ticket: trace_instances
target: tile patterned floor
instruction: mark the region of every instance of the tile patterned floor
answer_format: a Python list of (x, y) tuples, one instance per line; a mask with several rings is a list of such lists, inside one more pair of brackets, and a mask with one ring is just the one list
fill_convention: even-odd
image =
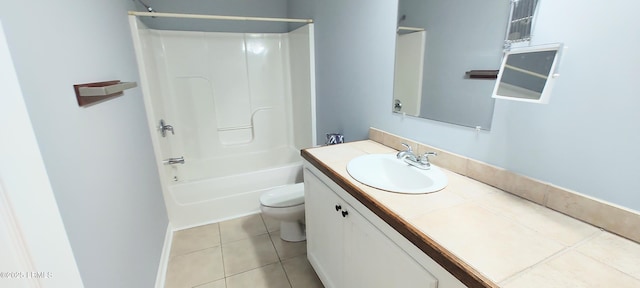
[(241, 288), (245, 287), (258, 288), (324, 288), (306, 258), (306, 242), (291, 243), (279, 239), (279, 222), (263, 217), (260, 213), (219, 223), (211, 224), (174, 232), (172, 244), (165, 282), (165, 288)]

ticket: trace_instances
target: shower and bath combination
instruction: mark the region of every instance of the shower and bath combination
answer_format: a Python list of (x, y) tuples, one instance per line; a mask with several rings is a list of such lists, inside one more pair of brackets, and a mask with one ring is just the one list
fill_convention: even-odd
[[(258, 212), (260, 208), (260, 194), (274, 188), (302, 182), (302, 161), (298, 150), (316, 145), (313, 24), (308, 19), (293, 19), (159, 13), (142, 1), (136, 0), (150, 12), (130, 12), (130, 22), (148, 123), (169, 218), (174, 229), (186, 228)], [(275, 33), (238, 33), (150, 29), (140, 17), (163, 17), (209, 19), (302, 22), (306, 25), (289, 32)]]

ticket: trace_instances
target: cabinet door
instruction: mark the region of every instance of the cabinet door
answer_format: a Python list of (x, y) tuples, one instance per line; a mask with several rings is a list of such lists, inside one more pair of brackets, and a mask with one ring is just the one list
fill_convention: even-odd
[[(423, 288), (438, 288), (438, 280), (434, 276), (399, 247), (394, 244), (389, 250), (390, 252), (389, 263), (393, 263), (391, 270), (392, 277), (394, 281), (392, 287)], [(392, 243), (389, 239), (384, 236), (386, 240)]]
[(344, 266), (345, 264), (344, 287), (375, 287), (432, 288), (437, 288), (437, 279), (426, 270), (360, 214), (351, 207), (347, 207), (349, 213), (345, 223)]
[(304, 169), (307, 248), (307, 257), (326, 288), (358, 287), (377, 288), (399, 287), (406, 288), (437, 288), (437, 280), (417, 262), (341, 198), (309, 170)]
[(436, 288), (438, 284), (437, 279), (425, 269), (353, 208), (346, 206), (349, 213), (345, 222), (344, 237), (345, 241), (344, 266), (345, 271), (344, 278), (345, 287), (377, 287), (384, 288), (388, 287), (419, 288)]
[(345, 221), (345, 251), (344, 260), (345, 270), (349, 270), (345, 274), (345, 283), (344, 287), (398, 287), (393, 285), (391, 266), (389, 262), (389, 253), (387, 243), (379, 239), (381, 235), (379, 231), (358, 213), (353, 208), (349, 207), (348, 221)]
[[(314, 269), (324, 284), (328, 288), (334, 288), (347, 287), (342, 285), (343, 267), (343, 219), (341, 213), (343, 203), (339, 197), (327, 186), (311, 172), (306, 169), (304, 170), (305, 192), (305, 202), (307, 246), (307, 256)], [(336, 209), (336, 205), (340, 205), (340, 209)]]

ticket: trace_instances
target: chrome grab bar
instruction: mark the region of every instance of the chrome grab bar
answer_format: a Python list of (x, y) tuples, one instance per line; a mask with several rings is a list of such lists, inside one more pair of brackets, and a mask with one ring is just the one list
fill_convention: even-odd
[(170, 165), (181, 164), (185, 164), (185, 161), (183, 156), (182, 156), (178, 158), (172, 158), (164, 159), (163, 162), (164, 165)]

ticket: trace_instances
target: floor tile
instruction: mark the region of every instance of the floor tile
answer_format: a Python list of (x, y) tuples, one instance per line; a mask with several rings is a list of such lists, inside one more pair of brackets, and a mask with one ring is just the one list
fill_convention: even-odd
[(312, 267), (310, 263), (308, 262), (306, 254), (297, 257), (286, 260), (282, 262), (283, 266), (293, 288), (322, 288), (324, 287)]
[(591, 288), (608, 287), (625, 288), (640, 287), (640, 281), (600, 262), (575, 251), (570, 251), (550, 261), (525, 272), (520, 276), (505, 284), (504, 287), (509, 288), (524, 288), (555, 287), (574, 287)]
[(173, 237), (171, 251), (171, 256), (181, 255), (200, 250), (220, 245), (220, 238), (219, 227), (217, 223), (187, 229), (174, 232)]
[(268, 231), (269, 232), (277, 231), (280, 230), (280, 221), (277, 220), (267, 216), (263, 214), (261, 214), (265, 224)]
[(222, 244), (223, 259), (226, 276), (234, 275), (240, 273), (279, 261), (277, 254), (268, 234), (256, 236), (250, 238)]
[(202, 285), (196, 286), (193, 288), (226, 288), (226, 283), (225, 279), (221, 279), (219, 280), (207, 283)]
[(167, 288), (180, 288), (185, 287), (189, 288), (224, 278), (224, 270), (220, 245), (215, 247), (206, 249), (183, 255), (179, 255), (171, 258), (168, 264), (165, 286)]
[(640, 245), (627, 239), (621, 237), (607, 232), (602, 231), (600, 235), (582, 244), (577, 250), (583, 254), (607, 264), (640, 280)]
[(270, 236), (277, 253), (280, 260), (283, 260), (306, 254), (306, 241), (295, 242), (291, 242), (285, 241), (280, 238), (280, 231), (270, 232)]
[(267, 233), (267, 230), (260, 214), (255, 214), (226, 221), (219, 223), (220, 227), (220, 231), (222, 243), (243, 239), (249, 238), (249, 237), (263, 234)]
[(242, 273), (227, 278), (227, 288), (291, 288), (284, 271), (280, 262), (271, 264)]

